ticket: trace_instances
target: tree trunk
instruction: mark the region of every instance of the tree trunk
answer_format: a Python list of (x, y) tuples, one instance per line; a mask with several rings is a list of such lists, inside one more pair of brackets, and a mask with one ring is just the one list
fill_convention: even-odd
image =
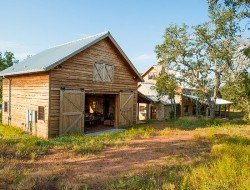
[(173, 99), (174, 112), (174, 118), (178, 117), (177, 116), (176, 111), (176, 103), (174, 98)]
[(213, 98), (212, 100), (209, 94), (205, 96), (207, 97), (206, 98), (209, 106), (210, 113), (210, 117), (211, 119), (215, 119), (215, 102)]
[(215, 72), (215, 76), (214, 83), (215, 85), (213, 91), (213, 95), (211, 99), (209, 95), (207, 96), (208, 102), (210, 109), (210, 117), (211, 119), (215, 119), (215, 114), (216, 104), (216, 100), (218, 95), (220, 84), (220, 74), (219, 72)]

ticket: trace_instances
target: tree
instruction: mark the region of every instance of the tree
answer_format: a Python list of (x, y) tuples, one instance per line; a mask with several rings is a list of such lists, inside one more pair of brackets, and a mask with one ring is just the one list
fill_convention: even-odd
[[(15, 58), (13, 53), (8, 51), (7, 51), (2, 55), (1, 51), (0, 54), (0, 71), (1, 71), (13, 65), (13, 64), (17, 64), (18, 62), (19, 61)], [(2, 99), (2, 79), (0, 79), (0, 99)]]
[(220, 92), (221, 90), (222, 97), (226, 98), (232, 101), (236, 107), (238, 109), (242, 110), (246, 115), (247, 119), (250, 119), (250, 74), (246, 71), (245, 71), (241, 73), (241, 74), (237, 79), (236, 81), (232, 81), (232, 80), (227, 81), (225, 85), (221, 87)]
[[(238, 38), (241, 31), (239, 25), (239, 21), (246, 17), (246, 12), (242, 8), (242, 4), (234, 0), (226, 0), (224, 2), (217, 0), (208, 0), (209, 8), (210, 22), (198, 25), (190, 29), (187, 25), (183, 24), (182, 26), (172, 25), (166, 28), (164, 38), (164, 42), (156, 47), (156, 51), (157, 55), (160, 60), (160, 64), (164, 63), (167, 69), (173, 72), (180, 83), (196, 88), (199, 93), (203, 95), (207, 101), (210, 109), (210, 117), (215, 119), (215, 114), (216, 102), (221, 84), (232, 77), (235, 78), (245, 69), (249, 67), (249, 60), (243, 53), (236, 53), (240, 46)], [(242, 61), (237, 60), (239, 55), (241, 56)]]
[(0, 51), (0, 71), (5, 69), (13, 65), (13, 64), (17, 64), (18, 62), (19, 61), (15, 58), (13, 53), (8, 51), (6, 51), (2, 57), (2, 53)]
[(175, 97), (177, 90), (178, 86), (176, 81), (173, 75), (170, 74), (165, 72), (162, 72), (156, 79), (156, 83), (155, 87), (160, 97), (164, 96), (168, 96), (169, 100), (170, 99), (172, 107), (172, 110), (174, 118), (176, 118), (176, 106)]

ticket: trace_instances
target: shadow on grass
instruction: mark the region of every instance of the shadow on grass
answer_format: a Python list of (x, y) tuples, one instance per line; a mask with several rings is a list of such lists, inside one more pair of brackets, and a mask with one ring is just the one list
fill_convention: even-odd
[(165, 121), (165, 126), (173, 129), (186, 130), (194, 130), (199, 128), (218, 127), (225, 125), (230, 125), (234, 126), (235, 125), (241, 126), (248, 124), (247, 122), (239, 119), (239, 120), (220, 119), (213, 119), (215, 120), (202, 118), (188, 117), (184, 117), (173, 120)]

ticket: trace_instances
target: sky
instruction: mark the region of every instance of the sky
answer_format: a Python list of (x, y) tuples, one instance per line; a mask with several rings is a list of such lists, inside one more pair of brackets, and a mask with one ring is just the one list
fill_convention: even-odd
[(139, 72), (143, 72), (149, 67), (156, 64), (156, 56), (154, 50), (156, 45), (161, 43), (165, 28), (174, 23), (178, 24), (185, 23), (191, 26), (204, 22), (208, 20), (207, 7), (206, 0), (7, 0), (0, 0), (1, 11), (0, 12), (0, 52), (8, 51), (12, 51), (17, 59), (21, 60), (27, 57), (27, 55), (33, 55), (45, 49), (74, 40), (105, 31), (110, 31), (113, 36), (135, 66)]

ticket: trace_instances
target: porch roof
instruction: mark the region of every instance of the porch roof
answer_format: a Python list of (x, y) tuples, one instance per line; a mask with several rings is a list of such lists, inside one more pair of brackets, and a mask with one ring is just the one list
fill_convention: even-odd
[[(227, 100), (221, 98), (217, 98), (216, 101), (216, 105), (223, 105), (232, 104), (234, 103)], [(198, 96), (184, 94), (182, 95), (191, 99), (198, 100), (199, 99)]]

